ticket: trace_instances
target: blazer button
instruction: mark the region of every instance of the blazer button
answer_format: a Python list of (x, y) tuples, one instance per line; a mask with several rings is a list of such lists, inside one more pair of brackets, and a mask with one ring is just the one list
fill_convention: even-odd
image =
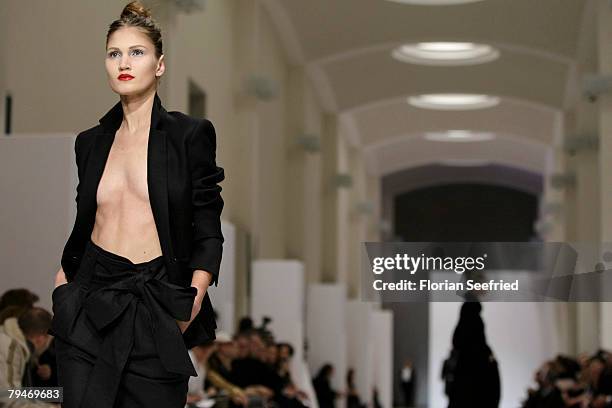
[(175, 263), (179, 260), (175, 257), (174, 257), (171, 259), (172, 263)]

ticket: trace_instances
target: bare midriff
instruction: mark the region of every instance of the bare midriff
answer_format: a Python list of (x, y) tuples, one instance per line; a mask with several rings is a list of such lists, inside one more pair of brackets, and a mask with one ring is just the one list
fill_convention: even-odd
[(107, 160), (97, 191), (97, 208), (94, 227), (91, 236), (92, 241), (101, 248), (126, 258), (135, 263), (146, 262), (162, 255), (161, 246), (150, 203), (147, 179), (147, 164), (148, 132), (134, 135), (123, 134), (118, 129)]

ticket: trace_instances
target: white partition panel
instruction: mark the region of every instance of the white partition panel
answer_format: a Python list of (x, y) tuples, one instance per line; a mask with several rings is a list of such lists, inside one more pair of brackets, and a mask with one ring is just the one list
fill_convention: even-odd
[[(347, 367), (346, 348), (346, 315), (345, 311), (346, 301), (346, 287), (342, 284), (309, 284), (308, 288), (306, 314), (308, 350), (307, 360), (313, 377), (325, 363), (331, 363), (334, 367), (334, 373), (332, 379), (332, 385), (337, 391), (346, 389), (345, 379)], [(341, 401), (337, 401), (337, 406), (341, 406)]]
[(207, 290), (214, 308), (217, 313), (217, 330), (222, 330), (228, 333), (233, 333), (236, 325), (234, 320), (235, 302), (236, 257), (236, 228), (232, 223), (222, 220), (222, 232), (224, 237), (222, 261), (220, 267), (219, 279), (218, 286), (211, 285)]
[(372, 387), (376, 387), (378, 391), (378, 399), (383, 408), (392, 408), (393, 392), (393, 313), (386, 310), (373, 310), (371, 313), (370, 324), (371, 342), (373, 347), (372, 362), (373, 378)]
[(357, 300), (351, 300), (346, 302), (347, 363), (347, 370), (349, 366), (355, 369), (354, 379), (354, 383), (360, 398), (363, 401), (369, 401), (371, 394), (371, 385), (373, 381), (372, 359), (375, 345), (370, 340), (371, 315), (373, 310), (371, 303)]
[(273, 319), (269, 326), (278, 342), (288, 342), (293, 345), (295, 351), (291, 368), (293, 373), (300, 369), (299, 364), (304, 358), (303, 350), (304, 328), (304, 267), (300, 261), (288, 260), (261, 259), (253, 261), (252, 267), (251, 290), (251, 315), (255, 324), (259, 325), (264, 315)]
[(270, 316), (273, 320), (270, 327), (279, 339), (290, 339), (295, 338), (296, 323), (304, 322), (304, 267), (300, 261), (292, 260), (261, 259), (253, 261), (251, 283), (251, 315), (257, 325), (263, 316)]
[(307, 362), (303, 358), (299, 359), (294, 357), (292, 361), (291, 370), (292, 378), (297, 387), (306, 393), (308, 397), (309, 408), (318, 408), (318, 402), (316, 398), (316, 394), (311, 380), (310, 370)]
[(61, 253), (73, 224), (76, 210), (76, 168), (74, 154), (74, 134), (17, 134), (0, 138), (0, 197), (2, 197), (2, 211), (0, 211), (0, 269), (2, 273), (1, 292), (11, 288), (21, 287), (30, 289), (40, 297), (40, 306), (50, 310), (51, 306), (51, 296), (55, 275), (60, 267)]

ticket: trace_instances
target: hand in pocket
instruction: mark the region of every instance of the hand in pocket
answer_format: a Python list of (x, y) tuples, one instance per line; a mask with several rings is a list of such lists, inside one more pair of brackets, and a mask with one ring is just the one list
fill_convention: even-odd
[(189, 326), (191, 322), (176, 320), (177, 323), (179, 327), (181, 334), (182, 334), (186, 331)]

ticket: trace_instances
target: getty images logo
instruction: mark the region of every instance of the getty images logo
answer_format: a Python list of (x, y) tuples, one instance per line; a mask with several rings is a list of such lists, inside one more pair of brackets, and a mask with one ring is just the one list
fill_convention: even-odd
[(478, 257), (453, 257), (425, 256), (423, 253), (419, 256), (411, 256), (407, 254), (398, 254), (388, 257), (374, 257), (372, 263), (372, 273), (379, 275), (387, 271), (395, 270), (406, 271), (412, 275), (419, 271), (453, 271), (458, 274), (462, 274), (467, 271), (478, 271), (483, 270), (485, 266), (484, 262), (487, 257), (486, 253)]

